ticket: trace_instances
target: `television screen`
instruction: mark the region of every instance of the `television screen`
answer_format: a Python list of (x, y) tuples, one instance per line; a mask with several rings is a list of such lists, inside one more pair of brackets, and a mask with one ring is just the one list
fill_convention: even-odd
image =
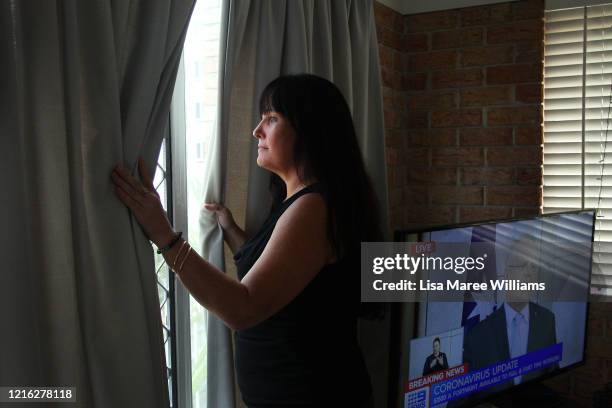
[[(401, 355), (408, 360), (402, 364), (401, 382), (404, 408), (463, 406), (524, 383), (536, 380), (583, 362), (591, 265), (594, 216), (593, 210), (546, 215), (527, 219), (450, 227), (418, 232), (409, 239), (406, 232), (399, 240), (430, 243), (428, 257), (463, 256), (478, 259), (488, 258), (484, 266), (461, 273), (458, 284), (465, 288), (461, 299), (447, 299), (432, 291), (424, 291), (417, 308), (416, 337), (402, 344)], [(445, 277), (426, 270), (420, 270), (421, 280), (433, 285)], [(527, 290), (523, 285), (541, 285), (540, 290)]]

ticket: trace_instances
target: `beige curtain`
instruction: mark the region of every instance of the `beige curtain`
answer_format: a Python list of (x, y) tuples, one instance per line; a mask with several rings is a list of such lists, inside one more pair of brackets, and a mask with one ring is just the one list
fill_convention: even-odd
[(76, 386), (77, 402), (70, 407), (165, 407), (169, 403), (158, 298), (152, 248), (126, 207), (115, 197), (109, 177), (112, 167), (119, 162), (133, 169), (138, 156), (143, 156), (153, 171), (167, 119), (170, 99), (186, 29), (194, 0), (130, 0), (122, 1), (100, 0), (23, 1), (9, 0), (0, 3), (0, 150), (3, 182), (0, 249), (3, 268), (0, 278), (0, 316), (3, 326), (0, 337), (0, 383), (4, 386)]

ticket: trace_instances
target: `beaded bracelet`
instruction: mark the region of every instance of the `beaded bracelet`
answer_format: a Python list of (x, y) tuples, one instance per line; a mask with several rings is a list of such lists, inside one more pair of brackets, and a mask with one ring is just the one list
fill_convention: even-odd
[(156, 254), (161, 254), (171, 249), (180, 239), (182, 235), (182, 232), (178, 232), (176, 236), (174, 237), (170, 243), (162, 248), (158, 248), (156, 252), (158, 253)]

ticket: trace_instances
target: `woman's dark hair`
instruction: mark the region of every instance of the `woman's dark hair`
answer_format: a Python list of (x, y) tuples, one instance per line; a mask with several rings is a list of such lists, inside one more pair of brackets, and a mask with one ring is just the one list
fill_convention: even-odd
[[(267, 85), (261, 95), (259, 109), (261, 114), (273, 111), (280, 113), (289, 121), (296, 133), (296, 140), (294, 158), (299, 170), (299, 178), (304, 181), (317, 180), (328, 205), (328, 235), (339, 260), (348, 253), (359, 253), (361, 241), (382, 241), (378, 201), (370, 179), (366, 171), (357, 139), (350, 110), (340, 90), (332, 82), (312, 74), (282, 75)], [(285, 185), (279, 177), (273, 174), (270, 185), (273, 197), (273, 208), (282, 202), (286, 197)]]

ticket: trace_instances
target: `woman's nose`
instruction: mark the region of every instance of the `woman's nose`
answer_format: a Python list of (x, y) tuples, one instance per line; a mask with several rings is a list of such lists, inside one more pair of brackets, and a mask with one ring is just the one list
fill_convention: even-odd
[(253, 137), (257, 138), (258, 139), (262, 137), (261, 125), (263, 121), (263, 119), (256, 127), (253, 131), (252, 133)]

